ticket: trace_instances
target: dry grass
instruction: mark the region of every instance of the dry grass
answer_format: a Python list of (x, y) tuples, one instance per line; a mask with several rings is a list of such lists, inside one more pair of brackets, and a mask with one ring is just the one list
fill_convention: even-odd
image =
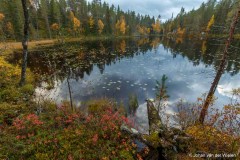
[[(0, 51), (3, 53), (0, 53), (0, 55), (5, 55), (11, 53), (15, 50), (19, 50), (22, 49), (22, 43), (20, 42), (0, 42)], [(30, 41), (28, 45), (29, 49), (31, 49), (35, 47), (40, 45), (44, 45), (44, 46), (53, 44), (53, 43), (57, 41), (53, 39), (54, 40), (46, 40), (34, 41)]]

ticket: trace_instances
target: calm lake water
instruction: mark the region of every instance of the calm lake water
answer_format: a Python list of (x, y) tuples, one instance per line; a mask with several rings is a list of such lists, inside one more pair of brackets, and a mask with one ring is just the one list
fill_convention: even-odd
[[(140, 106), (137, 112), (141, 115), (144, 110), (141, 106), (144, 106), (146, 98), (155, 98), (156, 88), (156, 81), (160, 81), (162, 76), (165, 75), (169, 78), (166, 80), (167, 92), (170, 97), (168, 101), (169, 107), (168, 112), (173, 113), (175, 109), (174, 105), (182, 98), (190, 102), (194, 102), (204, 93), (208, 92), (210, 86), (215, 74), (217, 66), (221, 57), (224, 42), (217, 40), (210, 40), (206, 41), (196, 40), (169, 39), (155, 38), (134, 38), (130, 39), (120, 39), (79, 42), (70, 42), (47, 47), (41, 47), (30, 53), (29, 62), (29, 68), (35, 73), (41, 75), (42, 79), (40, 84), (36, 89), (36, 95), (41, 98), (50, 99), (60, 104), (63, 100), (69, 100), (69, 85), (71, 90), (73, 101), (76, 105), (80, 105), (84, 101), (104, 97), (113, 98), (120, 102), (127, 104), (130, 95), (136, 95)], [(231, 96), (231, 92), (232, 88), (240, 87), (240, 80), (239, 68), (240, 70), (239, 42), (235, 42), (232, 46), (227, 68), (221, 79), (215, 94), (218, 98), (215, 106), (222, 107), (222, 104), (227, 104)], [(20, 58), (19, 54), (15, 54), (8, 60), (14, 63), (18, 63)]]

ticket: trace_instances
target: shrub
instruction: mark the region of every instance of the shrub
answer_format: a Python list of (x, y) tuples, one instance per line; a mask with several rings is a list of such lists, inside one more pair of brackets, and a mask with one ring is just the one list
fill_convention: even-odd
[(107, 101), (100, 100), (99, 104), (96, 100), (96, 103), (91, 102), (89, 106), (91, 108), (97, 108), (96, 113), (92, 110), (88, 114), (84, 114), (76, 108), (75, 111), (68, 109), (71, 107), (64, 105), (56, 106), (54, 112), (52, 107), (39, 115), (32, 113), (26, 113), (14, 118), (12, 125), (4, 128), (1, 143), (4, 146), (0, 146), (0, 157), (7, 157), (10, 159), (134, 159), (136, 146), (129, 136), (123, 134), (120, 129), (121, 124), (129, 124), (128, 120), (121, 111), (117, 109)]

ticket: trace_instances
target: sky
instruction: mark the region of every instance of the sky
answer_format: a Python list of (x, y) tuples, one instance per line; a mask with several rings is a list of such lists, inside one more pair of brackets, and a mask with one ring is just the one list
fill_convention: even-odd
[[(207, 0), (102, 0), (102, 2), (104, 1), (110, 4), (114, 4), (115, 6), (119, 5), (121, 9), (125, 11), (130, 10), (134, 11), (143, 15), (149, 14), (147, 15), (158, 17), (156, 16), (161, 15), (161, 20), (164, 21), (172, 17), (172, 12), (174, 17), (178, 14), (181, 9), (181, 7), (185, 7), (185, 11), (189, 11), (193, 9), (193, 8), (197, 9), (202, 3), (203, 2), (207, 2)], [(87, 0), (90, 1), (92, 0)]]

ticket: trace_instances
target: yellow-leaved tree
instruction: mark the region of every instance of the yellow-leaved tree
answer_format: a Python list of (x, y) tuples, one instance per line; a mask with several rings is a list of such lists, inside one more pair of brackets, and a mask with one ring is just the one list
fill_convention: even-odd
[(80, 23), (81, 25), (80, 20), (78, 20), (75, 16), (73, 20), (74, 28), (75, 31), (79, 29), (80, 27)]
[(185, 28), (181, 28), (180, 25), (177, 30), (177, 33), (178, 37), (181, 37), (185, 34), (186, 30)]
[(93, 29), (94, 25), (94, 21), (93, 16), (90, 16), (89, 20), (88, 24), (89, 22), (89, 28), (92, 29)]
[(3, 13), (0, 13), (0, 21), (2, 21), (5, 17)]
[(57, 23), (53, 23), (51, 26), (51, 28), (54, 32), (55, 31), (59, 30), (59, 25)]
[(122, 16), (121, 15), (120, 20), (118, 20), (115, 26), (117, 33), (119, 33), (119, 32), (124, 35), (126, 32), (126, 25), (125, 18), (126, 17)]
[(76, 34), (79, 30), (80, 32), (80, 27), (81, 23), (80, 20), (75, 17), (73, 12), (71, 10), (70, 12), (70, 18), (72, 25), (73, 26), (71, 26), (73, 30), (75, 33)]
[(155, 23), (156, 24), (152, 24), (153, 31), (156, 33), (160, 33), (161, 29), (160, 21), (158, 18)]
[(144, 26), (137, 25), (137, 29), (138, 33), (142, 35), (146, 35), (150, 33), (150, 28), (148, 28)]
[(215, 19), (214, 14), (209, 21), (207, 26), (206, 31), (209, 32), (211, 28), (215, 21)]
[(59, 30), (60, 28), (58, 24), (57, 23), (53, 23), (50, 28), (52, 28), (50, 29), (54, 32), (55, 36), (58, 36), (59, 34)]
[(98, 33), (101, 34), (104, 28), (104, 22), (103, 24), (102, 20), (99, 19), (98, 22)]

